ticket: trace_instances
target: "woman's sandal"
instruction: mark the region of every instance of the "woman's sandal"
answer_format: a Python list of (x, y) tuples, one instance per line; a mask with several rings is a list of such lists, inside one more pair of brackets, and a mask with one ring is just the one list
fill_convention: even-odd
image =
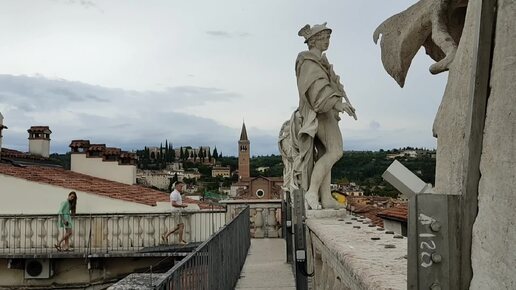
[(62, 249), (58, 244), (54, 244), (54, 246), (57, 250), (57, 251), (61, 252), (62, 250)]

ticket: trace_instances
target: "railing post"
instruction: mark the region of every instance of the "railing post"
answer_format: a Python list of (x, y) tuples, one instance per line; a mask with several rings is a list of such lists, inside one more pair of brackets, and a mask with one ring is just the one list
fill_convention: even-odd
[(92, 229), (93, 225), (92, 220), (92, 216), (90, 212), (89, 219), (89, 231), (88, 235), (87, 250), (87, 254), (89, 255), (91, 254), (92, 238)]
[(308, 279), (306, 271), (307, 259), (306, 255), (307, 251), (306, 246), (305, 218), (304, 192), (300, 189), (296, 189), (298, 190), (294, 190), (294, 214), (295, 218), (294, 225), (294, 236), (295, 256), (296, 272), (295, 270), (296, 286), (296, 290), (308, 290)]
[(282, 204), (282, 220), (283, 236), (286, 242), (286, 248), (287, 254), (286, 252), (287, 263), (293, 263), (293, 259), (292, 226), (292, 206), (290, 196), (290, 192), (286, 191), (284, 193), (284, 198)]

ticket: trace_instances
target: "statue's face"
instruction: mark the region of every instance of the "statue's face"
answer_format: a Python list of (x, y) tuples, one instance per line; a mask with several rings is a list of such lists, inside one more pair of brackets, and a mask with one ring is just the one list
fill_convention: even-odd
[(317, 39), (315, 43), (315, 47), (322, 51), (326, 51), (328, 49), (330, 41), (330, 32), (328, 31), (323, 31), (319, 33), (321, 34), (319, 35), (317, 35)]

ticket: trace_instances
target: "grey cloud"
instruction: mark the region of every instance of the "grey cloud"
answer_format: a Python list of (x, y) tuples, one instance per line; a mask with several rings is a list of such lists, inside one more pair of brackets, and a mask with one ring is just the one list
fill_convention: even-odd
[(370, 129), (375, 130), (379, 129), (381, 126), (379, 122), (375, 120), (374, 120), (370, 122), (369, 127)]
[(227, 32), (223, 31), (206, 31), (207, 34), (213, 36), (219, 37), (230, 38), (231, 36), (231, 34)]
[(250, 33), (246, 32), (235, 32), (233, 33), (225, 31), (217, 30), (209, 30), (211, 31), (206, 31), (206, 35), (207, 34), (211, 36), (223, 38), (232, 38), (237, 37), (242, 38), (250, 36)]
[(97, 6), (97, 5), (94, 1), (88, 0), (54, 0), (52, 1), (59, 2), (60, 2), (73, 5), (79, 5), (85, 8), (92, 8)]
[(236, 154), (236, 145), (239, 135), (240, 124), (235, 124), (234, 128), (222, 125), (211, 119), (186, 114), (184, 109), (211, 102), (228, 101), (241, 96), (218, 88), (188, 86), (172, 87), (162, 91), (149, 91), (141, 92), (107, 88), (63, 80), (54, 80), (38, 77), (0, 75), (0, 108), (4, 108), (2, 113), (9, 128), (18, 128), (18, 130), (6, 130), (4, 141), (5, 147), (26, 151), (26, 129), (33, 125), (49, 125), (52, 132), (51, 152), (67, 152), (70, 141), (74, 139), (88, 139), (96, 143), (103, 143), (129, 150), (155, 145), (166, 139), (179, 146), (184, 145), (198, 146), (203, 145), (215, 146), (227, 154)]
[(87, 99), (94, 100), (100, 102), (108, 102), (108, 100), (103, 98), (98, 97), (92, 94), (86, 94), (84, 95), (85, 99)]
[(96, 5), (97, 4), (92, 1), (84, 0), (80, 0), (78, 1), (74, 1), (77, 2), (81, 5), (88, 8), (96, 6)]
[(161, 91), (146, 91), (142, 92), (102, 87), (78, 82), (72, 82), (60, 79), (58, 80), (39, 77), (0, 75), (0, 101), (7, 103), (22, 110), (31, 111), (35, 108), (42, 110), (58, 111), (75, 103), (83, 103), (80, 105), (93, 107), (97, 103), (110, 103), (114, 110), (118, 103), (136, 103), (144, 106), (142, 108), (159, 106), (179, 108), (183, 108), (201, 105), (210, 102), (228, 101), (234, 98), (241, 97), (237, 94), (217, 88), (188, 86), (171, 87)]
[(70, 103), (95, 101), (98, 102), (106, 102), (107, 99), (96, 96), (97, 87), (75, 82), (70, 82), (63, 80), (53, 80), (38, 76), (38, 77), (4, 75), (0, 75), (0, 101), (7, 103), (18, 108), (23, 111), (32, 111), (36, 109), (43, 110), (56, 110), (61, 109), (69, 105)]
[[(83, 94), (79, 91), (79, 92), (74, 91), (74, 88), (58, 87), (52, 87), (48, 89), (49, 94), (51, 95), (56, 95), (65, 97), (68, 100), (74, 102), (93, 101), (102, 102), (106, 102), (109, 100), (102, 98), (101, 98), (91, 93), (87, 93)], [(62, 80), (59, 82), (63, 82)], [(65, 84), (68, 85), (70, 84)]]

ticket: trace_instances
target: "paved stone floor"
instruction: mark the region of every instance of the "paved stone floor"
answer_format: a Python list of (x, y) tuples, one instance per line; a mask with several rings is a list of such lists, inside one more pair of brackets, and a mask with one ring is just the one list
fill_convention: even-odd
[(239, 280), (235, 289), (248, 290), (263, 290), (267, 289), (284, 290), (295, 290), (295, 281), (291, 265), (286, 263), (286, 248), (284, 239), (279, 238), (277, 239), (252, 239), (250, 249)]

